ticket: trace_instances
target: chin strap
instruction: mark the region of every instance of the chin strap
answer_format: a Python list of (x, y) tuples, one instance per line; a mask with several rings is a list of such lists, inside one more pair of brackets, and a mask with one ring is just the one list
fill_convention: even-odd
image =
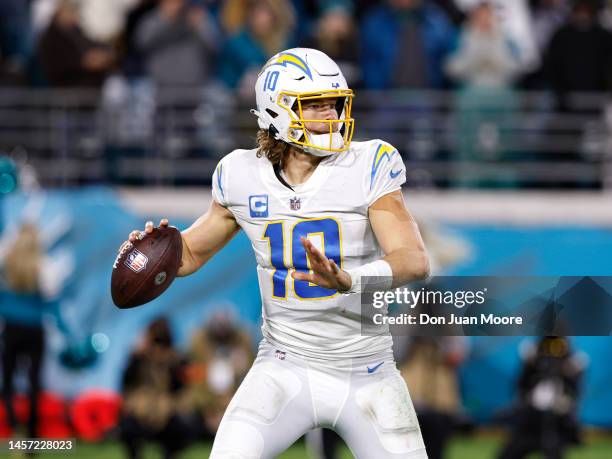
[[(329, 147), (329, 134), (314, 134), (309, 132), (309, 137), (313, 146), (305, 146), (289, 142), (281, 137), (280, 134), (274, 126), (271, 123), (267, 130), (273, 135), (275, 139), (283, 141), (295, 147), (300, 149), (309, 154), (320, 157), (324, 157), (329, 156), (335, 153), (330, 151), (322, 150), (316, 147)], [(342, 147), (344, 140), (342, 134), (336, 132), (331, 134), (332, 138), (331, 147), (338, 149)], [(264, 119), (261, 113), (255, 109), (251, 109), (248, 111), (260, 120)]]
[(306, 152), (315, 156), (323, 157), (332, 155), (337, 152), (322, 150), (316, 147), (322, 147), (339, 149), (343, 146), (344, 140), (342, 135), (338, 132), (332, 133), (331, 144), (329, 144), (330, 134), (313, 134), (309, 132), (309, 137), (313, 146), (303, 146), (302, 149)]

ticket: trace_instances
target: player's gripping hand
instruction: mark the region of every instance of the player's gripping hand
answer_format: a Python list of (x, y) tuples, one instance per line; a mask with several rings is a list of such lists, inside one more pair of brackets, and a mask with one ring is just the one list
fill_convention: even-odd
[[(151, 234), (154, 230), (154, 226), (152, 221), (147, 221), (145, 225), (145, 231), (135, 230), (131, 231), (129, 235), (128, 240), (123, 243), (120, 247), (118, 252), (121, 253), (127, 245), (139, 240), (143, 239), (147, 234)], [(162, 218), (160, 221), (159, 227), (168, 227), (170, 221), (166, 218)]]
[(111, 277), (111, 294), (114, 304), (121, 309), (131, 308), (145, 304), (158, 297), (169, 287), (176, 277), (181, 267), (183, 252), (183, 241), (181, 233), (177, 228), (169, 226), (167, 219), (163, 219), (158, 227), (154, 228), (152, 222), (147, 222), (144, 231), (132, 231), (120, 249), (119, 253), (115, 260)]
[[(135, 242), (136, 240), (143, 239), (147, 234), (151, 234), (154, 228), (152, 221), (147, 221), (145, 225), (145, 230), (143, 231), (137, 230), (133, 230), (129, 235), (128, 242)], [(159, 227), (167, 227), (169, 224), (169, 220), (163, 217), (160, 221)]]
[(305, 249), (312, 273), (308, 273), (293, 271), (291, 273), (292, 278), (296, 280), (307, 281), (318, 285), (325, 288), (337, 290), (341, 292), (351, 289), (352, 281), (350, 275), (345, 271), (339, 268), (333, 259), (326, 258), (322, 252), (316, 248), (312, 242), (306, 238), (301, 237), (300, 241)]

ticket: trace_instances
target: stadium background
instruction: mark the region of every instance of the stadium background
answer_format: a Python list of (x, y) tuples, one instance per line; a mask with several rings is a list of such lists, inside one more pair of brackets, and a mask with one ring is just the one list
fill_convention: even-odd
[[(487, 65), (470, 60), (468, 70), (458, 71), (469, 30), (488, 20), (474, 14), (476, 1), (235, 1), (192, 1), (184, 4), (205, 14), (192, 19), (208, 33), (195, 48), (189, 38), (165, 43), (180, 50), (171, 56), (142, 44), (143, 25), (157, 10), (157, 2), (84, 0), (73, 2), (5, 0), (0, 7), (0, 149), (18, 167), (18, 188), (12, 191), (9, 171), (2, 176), (2, 221), (5, 241), (25, 219), (53, 234), (47, 250), (53, 258), (69, 257), (75, 262), (63, 289), (60, 304), (67, 331), (50, 322), (45, 326), (49, 338), (43, 369), (43, 388), (64, 402), (71, 435), (88, 440), (70, 408), (85, 393), (119, 393), (122, 374), (130, 354), (148, 323), (160, 315), (168, 316), (180, 350), (186, 350), (194, 333), (218, 310), (229, 310), (257, 344), (260, 334), (260, 299), (250, 244), (242, 233), (197, 275), (177, 281), (162, 297), (142, 308), (122, 312), (113, 306), (109, 293), (109, 275), (118, 246), (130, 230), (165, 215), (182, 230), (208, 207), (210, 176), (219, 158), (233, 148), (253, 146), (255, 122), (247, 110), (253, 106), (253, 73), (273, 51), (300, 44), (322, 48), (339, 61), (357, 95), (355, 99), (356, 138), (383, 138), (397, 146), (407, 165), (406, 203), (437, 245), (459, 254), (437, 273), (460, 275), (611, 275), (612, 236), (610, 135), (612, 124), (608, 102), (612, 73), (611, 2), (587, 2), (500, 0), (491, 2), (499, 24), (493, 28), (509, 47), (483, 51)], [(492, 457), (501, 437), (489, 434), (495, 414), (514, 400), (522, 337), (495, 338), (471, 338), (468, 358), (459, 369), (463, 408), (482, 430), (457, 441), (449, 457)], [(571, 343), (589, 359), (580, 399), (580, 422), (603, 433), (573, 453), (575, 457), (610, 457), (612, 448), (605, 432), (612, 427), (611, 346), (609, 337), (575, 337)], [(69, 42), (47, 29), (57, 4), (73, 12), (78, 20)], [(417, 25), (394, 35), (380, 32), (396, 7)], [(120, 454), (111, 431), (110, 438), (91, 443), (87, 454)], [(412, 73), (380, 51), (391, 46), (414, 66)], [(85, 68), (82, 60), (88, 49), (100, 51), (95, 69)], [(70, 365), (60, 357), (68, 352), (77, 359)], [(265, 26), (279, 33), (256, 35)], [(254, 13), (263, 10), (270, 14), (266, 20)], [(65, 43), (79, 43), (73, 53)]]

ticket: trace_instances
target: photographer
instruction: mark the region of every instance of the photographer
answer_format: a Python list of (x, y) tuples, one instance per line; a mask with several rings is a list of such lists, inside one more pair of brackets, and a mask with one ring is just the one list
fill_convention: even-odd
[(145, 16), (136, 31), (136, 46), (145, 55), (145, 65), (148, 73), (159, 87), (197, 87), (206, 83), (211, 75), (211, 59), (217, 48), (217, 31), (208, 11), (193, 2), (186, 0), (161, 0), (158, 7)]
[(569, 341), (564, 337), (542, 337), (536, 348), (528, 353), (518, 384), (519, 396), (519, 403), (512, 417), (513, 427), (511, 435), (499, 456), (499, 459), (514, 459), (526, 457), (530, 452), (542, 452), (547, 459), (560, 459), (566, 446), (580, 442), (580, 430), (577, 418), (577, 402), (580, 390), (580, 384), (584, 369), (584, 363), (571, 350)]

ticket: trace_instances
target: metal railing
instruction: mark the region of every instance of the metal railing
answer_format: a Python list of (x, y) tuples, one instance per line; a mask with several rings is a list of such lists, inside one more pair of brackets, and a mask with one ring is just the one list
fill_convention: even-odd
[[(381, 138), (397, 146), (406, 163), (408, 186), (425, 188), (458, 187), (529, 187), (610, 188), (612, 184), (612, 112), (605, 94), (573, 94), (565, 98), (564, 111), (558, 111), (555, 96), (545, 92), (473, 91), (442, 92), (428, 91), (400, 91), (372, 92), (360, 91), (355, 98), (353, 112), (356, 122), (355, 139)], [(253, 148), (256, 123), (249, 110), (254, 104), (219, 88), (157, 92), (147, 84), (107, 88), (102, 92), (83, 90), (40, 90), (20, 88), (0, 88), (0, 152), (15, 155), (18, 162), (27, 162), (36, 170), (41, 184), (49, 186), (68, 186), (90, 183), (163, 185), (208, 184), (217, 160), (233, 148)]]

